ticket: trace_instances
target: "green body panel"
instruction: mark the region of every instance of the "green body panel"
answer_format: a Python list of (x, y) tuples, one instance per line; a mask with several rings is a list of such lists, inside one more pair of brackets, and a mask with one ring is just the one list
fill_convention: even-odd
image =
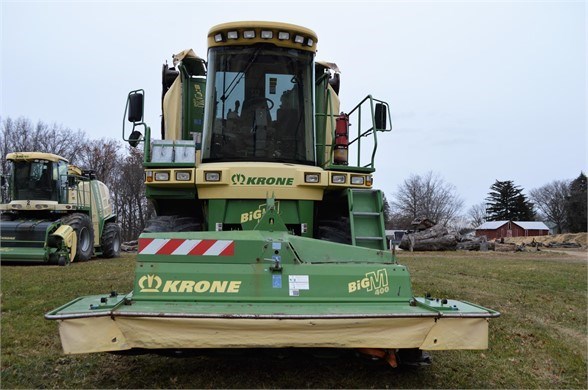
[[(266, 209), (267, 200), (233, 199), (213, 199), (208, 201), (208, 231), (215, 231), (215, 224), (219, 222), (231, 225), (240, 225), (243, 230), (253, 230), (262, 217)], [(307, 231), (300, 234), (304, 237), (312, 237), (313, 229), (312, 231), (314, 207), (314, 202), (310, 201), (303, 201), (284, 200), (280, 201), (276, 201), (276, 209), (282, 221), (287, 225), (299, 225), (303, 223), (307, 223)]]
[[(143, 233), (140, 238), (133, 292), (123, 296), (115, 294), (80, 297), (46, 314), (46, 318), (64, 320), (78, 318), (108, 316), (112, 317), (205, 318), (293, 319), (380, 318), (467, 318), (495, 318), (499, 313), (467, 302), (413, 297), (409, 273), (406, 267), (397, 264), (390, 252), (322, 241), (291, 235), (283, 231), (255, 231), (163, 233)], [(265, 217), (260, 224), (267, 222)]]
[[(174, 300), (224, 301), (231, 300), (254, 302), (280, 301), (289, 302), (332, 302), (382, 300), (408, 302), (412, 296), (409, 276), (406, 267), (394, 264), (390, 253), (295, 236), (282, 232), (250, 231), (229, 232), (172, 233), (142, 234), (135, 277), (134, 300)], [(208, 242), (221, 241), (232, 248), (223, 254), (213, 251), (205, 255), (190, 255), (180, 249), (172, 250), (179, 245), (194, 245), (198, 240), (206, 247)], [(153, 254), (155, 246), (161, 248)]]
[(184, 111), (183, 122), (182, 139), (187, 140), (194, 139), (194, 134), (196, 133), (201, 134), (203, 130), (204, 106), (204, 99), (206, 88), (206, 80), (203, 78), (187, 78), (183, 84), (184, 107), (187, 109)]
[(9, 262), (15, 261), (29, 263), (43, 263), (48, 262), (49, 256), (49, 248), (37, 248), (17, 247), (12, 248), (3, 248), (0, 252), (2, 259), (2, 261)]
[[(322, 76), (315, 82), (316, 86), (315, 91), (315, 120), (316, 136), (317, 166), (324, 166), (327, 162), (324, 157), (325, 153), (326, 133), (326, 124), (327, 120), (333, 120), (327, 113), (328, 93), (327, 89), (328, 81), (327, 73)], [(317, 66), (315, 71), (317, 75), (324, 70), (322, 66)]]
[(489, 318), (499, 316), (497, 312), (464, 301), (448, 300), (442, 305), (425, 298), (415, 298), (416, 304), (399, 301), (363, 302), (315, 302), (303, 305), (293, 299), (291, 303), (283, 302), (252, 302), (236, 300), (232, 301), (212, 301), (135, 300), (133, 294), (113, 296), (105, 294), (80, 297), (46, 314), (47, 319), (60, 319), (90, 316), (100, 316), (177, 317), (260, 318), (278, 318), (282, 319), (305, 318), (357, 318), (368, 317), (372, 318), (383, 317), (485, 317)]
[(196, 188), (176, 188), (172, 189), (166, 188), (151, 187), (147, 186), (146, 189), (146, 197), (149, 199), (164, 201), (167, 201), (177, 199), (187, 199), (196, 200)]
[[(206, 232), (143, 234), (140, 238), (133, 292), (126, 295), (99, 295), (79, 298), (46, 314), (48, 318), (60, 319), (100, 315), (152, 317), (172, 316), (187, 317), (251, 318), (305, 318), (408, 317), (444, 316), (453, 317), (493, 317), (499, 313), (467, 302), (413, 297), (409, 273), (406, 267), (395, 263), (391, 253), (346, 245), (326, 242), (290, 235), (284, 232), (250, 231)], [(205, 246), (197, 255), (185, 253), (188, 249), (181, 246), (191, 240), (190, 248), (197, 243)], [(206, 248), (214, 248), (210, 241), (223, 241), (225, 250), (206, 254)]]

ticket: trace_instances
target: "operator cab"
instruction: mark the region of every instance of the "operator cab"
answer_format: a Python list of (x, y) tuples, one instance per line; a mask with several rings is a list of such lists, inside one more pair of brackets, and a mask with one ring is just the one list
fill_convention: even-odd
[[(289, 25), (276, 26), (247, 30), (238, 24), (226, 25), (212, 32), (215, 42), (209, 49), (203, 148), (202, 152), (203, 162), (253, 161), (278, 162), (315, 165), (314, 115), (313, 106), (314, 51), (308, 45), (294, 44), (297, 34)], [(309, 39), (312, 45), (317, 41), (314, 37)]]
[(63, 160), (38, 158), (26, 159), (17, 158), (11, 159), (12, 165), (12, 173), (13, 179), (12, 200), (31, 200), (60, 201), (60, 192), (64, 188), (60, 184), (62, 180), (67, 178), (67, 162)]

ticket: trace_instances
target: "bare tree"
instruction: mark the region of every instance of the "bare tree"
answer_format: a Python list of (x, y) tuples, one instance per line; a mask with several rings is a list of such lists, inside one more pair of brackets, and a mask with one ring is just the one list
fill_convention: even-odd
[(444, 181), (440, 176), (430, 171), (422, 176), (413, 174), (401, 184), (393, 195), (393, 199), (391, 202), (393, 215), (397, 218), (401, 218), (405, 220), (411, 220), (420, 217), (425, 217), (441, 225), (446, 226), (455, 218), (456, 218), (463, 207), (463, 200), (456, 194), (456, 190), (454, 186)]
[(566, 202), (570, 194), (570, 180), (556, 180), (552, 182), (536, 189), (530, 190), (530, 197), (540, 212), (540, 217), (554, 223), (556, 225), (557, 233), (561, 233), (565, 231), (567, 222), (566, 207)]
[(99, 140), (90, 140), (81, 147), (80, 154), (77, 163), (80, 167), (94, 170), (97, 179), (103, 182), (110, 188), (114, 183), (118, 174), (118, 168), (122, 163), (122, 158), (119, 154), (121, 143), (116, 140), (103, 138)]
[[(81, 149), (87, 142), (86, 134), (80, 130), (75, 131), (69, 128), (56, 124), (49, 125), (39, 120), (35, 126), (30, 120), (20, 117), (15, 120), (7, 118), (1, 121), (1, 133), (0, 152), (3, 158), (7, 153), (21, 151), (32, 151), (52, 153), (58, 155), (67, 159), (74, 164), (80, 155)], [(7, 165), (2, 165), (3, 172)]]
[(119, 221), (123, 227), (123, 240), (133, 240), (137, 238), (142, 231), (146, 222), (153, 213), (153, 207), (148, 201), (145, 196), (145, 190), (143, 165), (143, 155), (142, 151), (134, 148), (128, 148), (128, 154), (121, 162), (115, 179), (112, 185), (113, 187), (114, 200), (116, 205)]
[(472, 206), (468, 211), (467, 214), (470, 223), (473, 228), (475, 228), (483, 224), (487, 220), (486, 203), (483, 202)]

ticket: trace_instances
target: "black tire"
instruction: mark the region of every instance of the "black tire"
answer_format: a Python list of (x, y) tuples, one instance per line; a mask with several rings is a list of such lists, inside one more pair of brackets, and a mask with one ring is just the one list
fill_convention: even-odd
[(66, 266), (70, 264), (69, 258), (65, 256), (59, 256), (58, 263), (56, 263), (60, 266)]
[(75, 213), (62, 218), (61, 222), (72, 227), (76, 234), (77, 240), (77, 247), (76, 254), (73, 261), (81, 261), (81, 262), (89, 260), (92, 256), (94, 247), (94, 232), (92, 223), (90, 218), (88, 215), (80, 213)]
[(120, 256), (121, 242), (121, 231), (120, 227), (117, 223), (113, 222), (109, 222), (105, 224), (102, 234), (101, 241), (102, 257), (107, 258), (114, 258)]
[(350, 226), (348, 218), (343, 217), (338, 220), (323, 220), (319, 222), (317, 230), (317, 238), (322, 240), (339, 243), (347, 244), (351, 244), (351, 233)]
[(158, 216), (148, 221), (146, 226), (142, 232), (149, 233), (174, 232), (202, 231), (202, 224), (198, 222), (196, 218), (190, 217), (182, 217), (175, 215), (170, 215), (166, 216)]
[(12, 214), (6, 213), (1, 213), (0, 216), (0, 220), (3, 221), (13, 221), (15, 218), (16, 217)]

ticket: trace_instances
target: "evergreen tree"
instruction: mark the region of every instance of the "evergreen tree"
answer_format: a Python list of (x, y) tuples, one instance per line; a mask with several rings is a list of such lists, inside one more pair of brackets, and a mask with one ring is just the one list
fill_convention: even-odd
[(388, 228), (390, 224), (391, 218), (391, 210), (390, 205), (386, 198), (386, 195), (382, 192), (383, 201), (383, 205), (384, 223), (386, 228)]
[(533, 210), (534, 206), (522, 192), (522, 189), (514, 185), (513, 181), (501, 181), (497, 180), (490, 188), (491, 190), (486, 198), (487, 212), (487, 221), (494, 221), (508, 220), (519, 221), (529, 221), (534, 220), (535, 214)]
[(587, 176), (582, 172), (579, 177), (572, 181), (569, 188), (569, 195), (566, 204), (566, 212), (569, 232), (586, 232), (588, 223), (587, 220)]

